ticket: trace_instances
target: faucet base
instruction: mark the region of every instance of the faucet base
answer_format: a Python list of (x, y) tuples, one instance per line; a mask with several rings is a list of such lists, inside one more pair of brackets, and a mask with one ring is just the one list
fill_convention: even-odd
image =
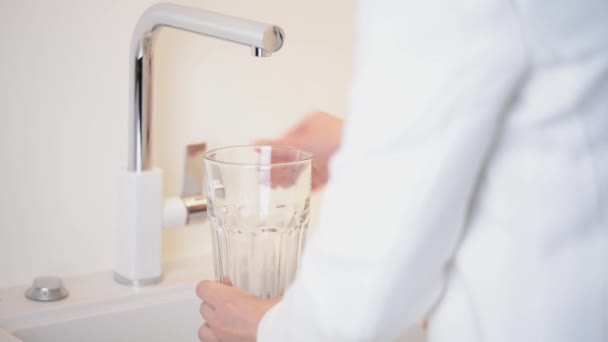
[(134, 286), (143, 286), (155, 284), (161, 281), (163, 277), (162, 274), (159, 276), (150, 278), (142, 279), (130, 279), (118, 273), (114, 272), (114, 280), (119, 283), (123, 285)]
[[(119, 282), (131, 285), (143, 285), (159, 281), (162, 274), (162, 188), (162, 171), (158, 169), (139, 172), (122, 172), (119, 178), (118, 201), (118, 217), (116, 249), (117, 254), (116, 259), (115, 273), (121, 276), (116, 278)], [(124, 277), (126, 281), (119, 281)]]

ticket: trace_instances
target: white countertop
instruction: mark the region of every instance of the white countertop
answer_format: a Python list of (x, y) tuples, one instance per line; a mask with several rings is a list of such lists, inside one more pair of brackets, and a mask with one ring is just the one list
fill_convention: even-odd
[(160, 295), (164, 298), (168, 296), (194, 296), (195, 286), (200, 279), (213, 279), (213, 267), (210, 255), (204, 258), (192, 259), (166, 264), (163, 279), (160, 283), (148, 286), (138, 287), (131, 287), (119, 284), (113, 281), (113, 271), (106, 271), (78, 277), (64, 279), (64, 284), (70, 293), (67, 298), (53, 302), (37, 302), (27, 299), (24, 294), (28, 286), (24, 285), (0, 289), (0, 327), (12, 330), (25, 326), (50, 323), (94, 313), (106, 312), (131, 306), (137, 306), (147, 302)]

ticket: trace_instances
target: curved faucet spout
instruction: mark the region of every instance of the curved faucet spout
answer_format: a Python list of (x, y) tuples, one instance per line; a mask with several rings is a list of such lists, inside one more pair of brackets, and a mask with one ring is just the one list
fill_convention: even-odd
[(151, 148), (150, 144), (151, 124), (152, 65), (154, 51), (153, 46), (155, 34), (161, 27), (171, 27), (251, 47), (252, 55), (259, 57), (266, 57), (277, 51), (282, 47), (284, 40), (284, 31), (277, 26), (220, 14), (199, 9), (170, 4), (158, 4), (151, 7), (142, 14), (136, 26), (131, 43), (131, 72), (128, 171), (140, 172), (150, 169), (150, 160)]

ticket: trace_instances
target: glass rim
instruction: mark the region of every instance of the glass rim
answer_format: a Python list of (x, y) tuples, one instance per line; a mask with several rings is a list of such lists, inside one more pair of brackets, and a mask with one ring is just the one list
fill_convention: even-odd
[[(294, 166), (311, 162), (313, 157), (312, 153), (303, 150), (298, 148), (287, 146), (257, 145), (252, 144), (254, 145), (238, 145), (226, 146), (210, 150), (205, 153), (203, 159), (208, 162), (229, 166), (254, 167), (265, 167), (288, 166)], [(223, 161), (211, 158), (211, 154), (227, 150), (239, 149), (243, 149), (245, 148), (268, 148), (271, 150), (277, 150), (297, 152), (298, 154), (302, 154), (303, 156), (293, 161), (277, 162), (275, 163), (271, 162), (267, 164), (246, 162)]]

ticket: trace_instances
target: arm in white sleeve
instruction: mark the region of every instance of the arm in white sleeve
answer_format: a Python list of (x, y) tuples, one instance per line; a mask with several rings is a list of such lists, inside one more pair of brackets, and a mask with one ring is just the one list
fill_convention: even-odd
[(281, 302), (265, 315), (258, 329), (258, 341), (388, 341), (410, 325), (420, 321), (440, 296), (447, 267), (466, 225), (467, 211), (474, 197), (475, 187), (501, 127), (502, 118), (508, 111), (525, 76), (527, 62), (515, 12), (508, 1), (458, 1), (364, 2), (359, 9), (359, 44), (356, 51), (356, 68), (351, 103), (351, 112), (346, 125), (342, 147), (332, 164), (331, 179), (324, 199), (319, 230), (306, 248), (298, 275)]

